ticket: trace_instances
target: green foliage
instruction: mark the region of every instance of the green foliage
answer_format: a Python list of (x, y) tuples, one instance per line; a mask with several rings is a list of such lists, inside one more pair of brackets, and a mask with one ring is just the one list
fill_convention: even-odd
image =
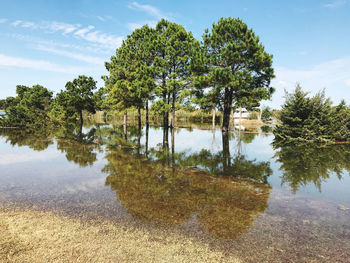
[[(190, 74), (189, 66), (193, 49), (198, 43), (194, 38), (191, 32), (187, 32), (183, 26), (162, 19), (162, 20), (158, 22), (156, 29), (158, 36), (156, 47), (157, 56), (155, 59), (154, 63), (159, 84), (157, 87), (156, 92), (159, 96), (162, 96), (164, 104), (170, 104), (173, 111), (175, 110), (175, 103), (180, 102), (190, 93), (186, 89), (188, 82), (188, 78)], [(168, 110), (166, 107), (164, 111)]]
[(334, 140), (339, 141), (345, 141), (350, 140), (350, 107), (346, 105), (345, 101), (343, 99), (338, 106), (332, 108), (332, 113), (331, 111), (332, 118), (331, 122), (332, 132), (332, 137), (334, 137)]
[(16, 88), (17, 97), (10, 97), (5, 100), (7, 107), (7, 113), (4, 118), (0, 119), (0, 126), (22, 127), (39, 128), (46, 125), (49, 118), (48, 115), (50, 105), (52, 97), (52, 92), (47, 90), (46, 88), (40, 85), (35, 85), (31, 87), (19, 85)]
[(96, 89), (96, 81), (94, 81), (92, 77), (88, 77), (83, 75), (73, 80), (66, 83), (66, 90), (59, 92), (54, 100), (52, 104), (51, 111), (52, 116), (60, 120), (73, 121), (80, 117), (81, 124), (83, 121), (82, 112), (86, 111), (90, 113), (95, 113), (95, 108), (96, 108), (93, 90)]
[(130, 107), (142, 108), (149, 99), (152, 99), (155, 86), (154, 75), (153, 62), (155, 55), (155, 38), (156, 40), (155, 30), (146, 25), (141, 28), (136, 30), (123, 41), (122, 46), (116, 50), (116, 55), (111, 57), (111, 61), (106, 63), (106, 68), (109, 72), (109, 76), (104, 76), (107, 95), (106, 102), (111, 107), (115, 109), (122, 110), (126, 109)]
[(105, 100), (106, 95), (106, 91), (104, 87), (100, 88), (93, 94), (93, 99), (95, 104), (96, 110), (108, 110), (108, 105), (106, 105)]
[(264, 121), (268, 121), (272, 118), (273, 114), (270, 108), (268, 107), (264, 107), (262, 110), (261, 116), (261, 120)]
[(258, 116), (256, 112), (251, 112), (248, 117), (249, 120), (254, 120), (258, 119)]
[(302, 91), (301, 87), (298, 84), (293, 94), (286, 93), (286, 101), (282, 108), (280, 115), (281, 124), (276, 126), (274, 131), (275, 137), (275, 143), (294, 142), (298, 141), (301, 142), (305, 141), (318, 142), (326, 142), (338, 140), (346, 140), (350, 139), (349, 121), (350, 115), (349, 109), (343, 101), (339, 106), (332, 108), (330, 99), (325, 97), (324, 91), (317, 94), (311, 98), (307, 97), (308, 93)]
[[(228, 18), (221, 18), (217, 23), (213, 25), (211, 32), (207, 29), (203, 37), (204, 41), (204, 47), (198, 50), (196, 55), (194, 56), (191, 68), (197, 73), (196, 81), (198, 88), (209, 87), (215, 90), (212, 102), (222, 107), (224, 111), (223, 125), (223, 129), (228, 130), (230, 113), (233, 103), (239, 106), (244, 106), (249, 107), (258, 106), (260, 100), (265, 99), (269, 99), (274, 90), (270, 85), (270, 81), (274, 77), (272, 65), (272, 55), (268, 54), (253, 31), (240, 19)], [(206, 54), (199, 54), (204, 51)]]

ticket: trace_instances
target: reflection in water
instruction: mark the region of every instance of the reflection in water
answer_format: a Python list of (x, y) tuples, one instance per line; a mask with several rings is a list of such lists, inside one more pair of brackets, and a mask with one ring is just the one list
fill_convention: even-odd
[(27, 146), (32, 149), (36, 151), (42, 151), (48, 148), (49, 145), (53, 144), (52, 135), (51, 131), (50, 130), (38, 131), (32, 131), (17, 129), (0, 129), (0, 136), (1, 136), (6, 138), (6, 142), (11, 144), (13, 146)]
[(281, 165), (280, 170), (283, 170), (282, 180), (282, 184), (287, 183), (291, 186), (292, 190), (296, 192), (300, 186), (304, 186), (311, 182), (321, 191), (321, 186), (322, 182), (329, 178), (331, 173), (335, 173), (341, 180), (344, 169), (350, 172), (350, 145), (342, 145), (318, 146), (313, 145), (295, 146), (285, 145), (287, 146), (281, 146), (276, 149), (275, 158)]
[(14, 129), (0, 129), (0, 136), (6, 137), (6, 142), (10, 143), (13, 146), (27, 146), (36, 151), (41, 151), (45, 150), (54, 143), (52, 138), (56, 138), (57, 145), (57, 149), (66, 154), (66, 159), (75, 163), (82, 167), (85, 167), (92, 164), (97, 160), (95, 150), (99, 148), (95, 142), (95, 137), (96, 129), (94, 128), (90, 129), (87, 133), (82, 133), (82, 126), (67, 125), (69, 126), (64, 126), (60, 129), (55, 131), (52, 129), (38, 130), (34, 131)]
[[(108, 153), (106, 157), (108, 164), (102, 171), (108, 174), (106, 184), (116, 191), (117, 197), (123, 206), (134, 218), (143, 222), (153, 223), (157, 225), (170, 226), (181, 225), (190, 219), (192, 215), (196, 216), (202, 229), (206, 230), (217, 238), (234, 239), (248, 230), (252, 226), (254, 218), (266, 209), (269, 195), (270, 187), (260, 182), (267, 182), (267, 178), (271, 173), (268, 162), (258, 163), (246, 160), (244, 156), (231, 157), (229, 149), (229, 134), (223, 135), (223, 151), (216, 153), (211, 153), (204, 149), (198, 153), (175, 152), (175, 129), (163, 129), (162, 143), (149, 149), (147, 136), (145, 140), (145, 145), (141, 145), (138, 132), (129, 133), (126, 140), (117, 128), (106, 127), (109, 131), (114, 130), (113, 135), (106, 140)], [(106, 130), (100, 129), (97, 134), (106, 134)], [(254, 183), (242, 179), (252, 179)], [(169, 132), (172, 139), (169, 144)], [(149, 133), (146, 126), (146, 136)]]
[(71, 126), (65, 126), (58, 132), (56, 136), (59, 135), (59, 139), (57, 139), (57, 149), (62, 152), (66, 153), (66, 159), (73, 162), (77, 164), (81, 167), (85, 167), (94, 163), (97, 159), (95, 150), (97, 145), (95, 143), (95, 137), (96, 129), (94, 128), (90, 129), (88, 133), (83, 133), (81, 126), (77, 127)]
[(116, 191), (117, 197), (123, 206), (134, 218), (144, 222), (148, 222), (168, 226), (181, 225), (193, 215), (197, 215), (200, 226), (217, 238), (234, 239), (246, 231), (252, 226), (254, 218), (267, 208), (270, 187), (263, 184), (255, 184), (237, 179), (216, 178), (196, 169), (190, 169), (172, 168), (156, 162), (152, 162), (141, 158), (136, 158), (127, 153), (120, 151), (110, 151), (106, 157), (109, 164), (102, 170), (109, 174), (106, 180), (106, 184)]

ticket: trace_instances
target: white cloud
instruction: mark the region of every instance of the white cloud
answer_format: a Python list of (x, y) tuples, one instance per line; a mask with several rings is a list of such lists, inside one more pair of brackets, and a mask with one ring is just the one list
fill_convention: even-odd
[(284, 96), (284, 89), (288, 91), (293, 91), (297, 82), (299, 83), (305, 91), (309, 91), (314, 94), (323, 89), (325, 89), (326, 95), (330, 97), (336, 104), (343, 98), (347, 99), (350, 98), (350, 89), (346, 87), (350, 86), (349, 72), (350, 64), (350, 57), (346, 57), (344, 58), (324, 62), (306, 70), (290, 69), (281, 67), (276, 69), (275, 73), (276, 77), (273, 81), (272, 85), (276, 88), (276, 92), (273, 96), (273, 106), (276, 107), (280, 106), (285, 100), (281, 98)]
[(80, 24), (69, 24), (61, 22), (51, 21), (53, 22), (46, 22), (36, 23), (28, 21), (17, 20), (11, 24), (15, 27), (19, 26), (25, 28), (29, 28), (35, 30), (43, 30), (50, 33), (60, 32), (64, 35), (72, 34), (76, 37), (84, 40), (90, 42), (97, 44), (105, 48), (114, 49), (120, 46), (122, 42), (123, 37), (118, 36), (101, 32), (95, 29), (95, 27), (91, 25), (82, 29)]
[(348, 79), (346, 80), (345, 81), (346, 86), (350, 87), (350, 79)]
[(97, 16), (97, 19), (103, 22), (107, 21), (105, 20), (107, 19), (101, 16)]
[(52, 63), (47, 61), (41, 60), (36, 60), (24, 58), (15, 57), (9, 56), (2, 54), (0, 54), (0, 67), (4, 67), (9, 68), (9, 67), (22, 68), (26, 68), (38, 70), (57, 72), (62, 73), (77, 74), (81, 74), (82, 72), (86, 72), (87, 70), (86, 68), (76, 67), (69, 67)]
[(19, 26), (24, 28), (28, 28), (36, 30), (38, 29), (42, 30), (46, 30), (48, 32), (53, 33), (58, 32), (62, 32), (63, 35), (68, 34), (78, 29), (80, 26), (79, 24), (75, 25), (59, 22), (54, 21), (50, 22), (47, 21), (38, 23), (33, 22), (29, 21), (16, 20), (16, 21), (11, 24), (16, 27)]
[(87, 27), (79, 30), (74, 33), (74, 35), (78, 37), (87, 41), (97, 43), (109, 48), (114, 49), (120, 46), (122, 42), (123, 38), (123, 37), (118, 36), (104, 33), (102, 33), (99, 31), (91, 31), (95, 28), (91, 25)]
[(38, 161), (43, 161), (41, 162), (47, 161), (51, 159), (57, 158), (60, 154), (56, 152), (49, 152), (45, 151), (47, 152), (36, 152), (36, 154), (29, 154), (17, 153), (13, 154), (9, 153), (4, 154), (0, 154), (0, 165), (11, 165), (19, 163), (29, 162)]
[(157, 8), (153, 6), (149, 5), (144, 5), (140, 4), (137, 2), (133, 2), (127, 6), (132, 9), (141, 11), (146, 13), (149, 15), (154, 17), (158, 19), (165, 18), (166, 20), (166, 16)]
[(8, 20), (5, 18), (0, 18), (0, 24), (3, 23), (7, 22)]
[(20, 20), (15, 20), (17, 21), (14, 21), (11, 25), (15, 27), (16, 27), (22, 23), (24, 21)]
[(77, 60), (83, 61), (91, 64), (95, 64), (103, 67), (105, 60), (98, 57), (91, 56), (77, 53), (70, 52), (65, 50), (61, 50), (53, 47), (49, 47), (42, 45), (40, 45), (36, 48), (39, 50), (52, 53), (55, 54), (60, 55), (71, 58)]
[(336, 8), (344, 5), (347, 4), (348, 0), (337, 0), (333, 1), (323, 5), (326, 8)]
[(83, 37), (86, 33), (94, 29), (95, 27), (91, 25), (85, 28), (83, 28), (79, 30), (74, 33), (75, 36)]
[(141, 27), (147, 24), (149, 26), (153, 28), (155, 28), (157, 23), (157, 21), (143, 21), (145, 22), (135, 23), (128, 23), (128, 28), (132, 31), (138, 28), (142, 28)]
[(70, 51), (75, 51), (91, 53), (98, 54), (110, 55), (110, 50), (105, 48), (105, 47), (98, 45), (94, 43), (85, 43), (81, 45), (69, 43), (57, 42), (58, 41), (44, 39), (32, 36), (33, 35), (25, 35), (14, 33), (10, 33), (12, 34), (6, 34), (6, 37), (9, 37), (17, 39), (23, 42), (26, 42), (34, 45), (34, 48), (41, 46), (64, 49), (68, 49)]

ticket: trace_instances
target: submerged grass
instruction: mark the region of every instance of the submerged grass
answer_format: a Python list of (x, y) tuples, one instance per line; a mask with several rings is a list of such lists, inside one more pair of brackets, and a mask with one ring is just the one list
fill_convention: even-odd
[(0, 261), (5, 263), (14, 262), (137, 262), (232, 262), (237, 263), (241, 261), (236, 258), (228, 257), (222, 253), (211, 250), (207, 245), (194, 241), (179, 234), (166, 232), (159, 230), (151, 233), (147, 230), (135, 228), (127, 228), (108, 221), (86, 221), (55, 214), (51, 212), (34, 211), (29, 209), (17, 210), (5, 208), (0, 208)]

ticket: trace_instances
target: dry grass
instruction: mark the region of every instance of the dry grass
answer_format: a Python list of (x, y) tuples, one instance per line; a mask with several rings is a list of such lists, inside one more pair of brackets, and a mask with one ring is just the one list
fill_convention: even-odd
[(242, 122), (240, 124), (244, 126), (247, 129), (255, 129), (260, 127), (264, 125), (264, 123), (260, 120), (242, 120)]
[(222, 252), (212, 251), (207, 245), (193, 241), (178, 234), (165, 232), (158, 230), (150, 231), (139, 229), (122, 227), (107, 221), (89, 222), (54, 214), (50, 212), (43, 212), (28, 210), (11, 210), (0, 208), (0, 262), (101, 262), (225, 262), (241, 262), (237, 259), (224, 256)]

